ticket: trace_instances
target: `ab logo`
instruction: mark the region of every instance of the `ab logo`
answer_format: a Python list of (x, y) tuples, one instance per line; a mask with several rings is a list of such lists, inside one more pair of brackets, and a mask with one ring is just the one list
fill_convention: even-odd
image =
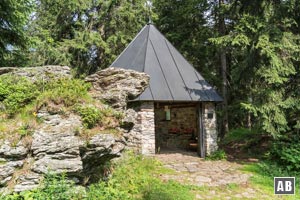
[(294, 195), (295, 193), (295, 177), (274, 177), (274, 193), (277, 194), (281, 194)]

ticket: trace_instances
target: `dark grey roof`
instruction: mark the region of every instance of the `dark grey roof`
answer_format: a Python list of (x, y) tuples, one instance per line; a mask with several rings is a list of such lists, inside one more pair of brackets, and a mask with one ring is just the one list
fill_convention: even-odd
[(204, 79), (195, 69), (176, 49), (156, 28), (153, 24), (148, 24), (143, 28), (133, 40), (112, 64), (111, 67), (114, 67), (134, 70), (147, 73), (150, 77), (150, 86), (135, 100), (148, 101), (222, 101), (222, 98), (217, 93)]

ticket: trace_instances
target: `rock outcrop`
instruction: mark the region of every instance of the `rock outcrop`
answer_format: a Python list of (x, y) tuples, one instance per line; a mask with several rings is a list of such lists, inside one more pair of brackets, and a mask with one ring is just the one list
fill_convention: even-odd
[(24, 77), (32, 81), (38, 81), (36, 80), (46, 81), (55, 78), (63, 78), (61, 77), (72, 78), (71, 74), (70, 69), (68, 66), (64, 66), (48, 65), (49, 66), (37, 67), (18, 68), (16, 67), (6, 67), (0, 68), (0, 75), (6, 74), (10, 74), (16, 76)]
[[(95, 133), (91, 136), (85, 137), (81, 135), (83, 128), (81, 117), (71, 111), (62, 113), (52, 109), (51, 104), (40, 107), (36, 115), (40, 122), (34, 131), (29, 143), (23, 144), (21, 141), (14, 144), (7, 139), (0, 140), (0, 191), (5, 192), (8, 184), (17, 192), (26, 190), (30, 190), (38, 186), (44, 174), (50, 172), (59, 174), (64, 173), (78, 184), (85, 182), (88, 178), (90, 182), (97, 181), (99, 177), (97, 175), (104, 164), (114, 158), (119, 157), (127, 145), (134, 135), (128, 135), (128, 130), (132, 128), (137, 119), (135, 111), (131, 110), (126, 111), (126, 116), (123, 123), (127, 130), (120, 128), (118, 129), (124, 131), (124, 134), (117, 134), (108, 132), (102, 133)], [(108, 68), (87, 77), (86, 81), (92, 83), (93, 87), (89, 93), (97, 100), (104, 100), (112, 105), (112, 106), (121, 110), (126, 107), (127, 100), (136, 98), (139, 94), (143, 92), (148, 85), (149, 81), (149, 76), (143, 73), (128, 70), (113, 68)], [(65, 77), (71, 78), (70, 68), (65, 66), (44, 66), (46, 67), (24, 68), (0, 68), (0, 74), (8, 74), (25, 77), (31, 81), (42, 80), (47, 80), (52, 78)]]
[[(44, 121), (36, 130), (32, 137), (32, 144), (30, 148), (27, 148), (18, 143), (14, 148), (8, 141), (4, 141), (0, 147), (0, 155), (1, 159), (0, 170), (0, 185), (4, 187), (15, 177), (15, 181), (14, 191), (19, 192), (37, 187), (43, 175), (47, 173), (64, 173), (78, 183), (81, 183), (85, 177), (91, 177), (94, 173), (99, 172), (99, 168), (108, 161), (116, 157), (120, 156), (125, 147), (126, 142), (122, 136), (117, 136), (108, 132), (96, 134), (89, 139), (85, 139), (79, 136), (78, 133), (82, 127), (82, 125), (80, 117), (71, 113), (67, 116), (62, 116), (57, 114), (53, 115), (49, 114), (45, 110), (41, 110), (37, 115)], [(13, 176), (18, 170), (21, 171), (17, 177)], [(26, 165), (26, 170), (22, 167)]]
[(80, 155), (79, 148), (85, 143), (76, 135), (76, 131), (79, 127), (81, 123), (79, 116), (72, 114), (68, 116), (63, 118), (59, 115), (51, 115), (48, 113), (42, 112), (37, 114), (44, 122), (42, 126), (38, 129), (37, 129), (33, 135), (33, 140), (31, 148), (32, 153), (35, 161), (31, 169), (37, 173), (46, 173), (50, 171), (54, 171), (58, 173), (64, 172), (70, 174), (74, 174), (82, 172), (82, 163)]
[(92, 83), (93, 87), (92, 94), (94, 98), (104, 100), (115, 108), (121, 108), (121, 109), (125, 108), (128, 100), (133, 100), (145, 90), (148, 87), (150, 76), (144, 73), (131, 70), (127, 70), (119, 68), (111, 67), (97, 72), (85, 78), (86, 81)]

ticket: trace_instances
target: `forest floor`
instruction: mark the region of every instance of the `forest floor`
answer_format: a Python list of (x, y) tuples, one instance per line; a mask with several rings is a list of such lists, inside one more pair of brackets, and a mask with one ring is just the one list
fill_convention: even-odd
[(191, 186), (191, 190), (195, 195), (195, 199), (299, 199), (299, 196), (279, 196), (273, 194), (273, 181), (270, 177), (266, 177), (257, 172), (258, 168), (256, 167), (258, 160), (251, 158), (247, 160), (243, 159), (237, 159), (213, 161), (203, 159), (198, 157), (196, 153), (190, 152), (164, 152), (155, 156), (163, 165), (165, 167), (171, 169), (175, 173), (160, 174), (160, 178), (165, 181), (172, 180), (182, 184)]

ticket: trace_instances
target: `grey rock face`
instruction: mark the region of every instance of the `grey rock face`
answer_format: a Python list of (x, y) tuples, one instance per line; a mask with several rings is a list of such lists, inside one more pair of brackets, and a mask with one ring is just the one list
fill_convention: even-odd
[(15, 67), (1, 67), (0, 70), (0, 75), (4, 74), (17, 70), (17, 68)]
[(51, 115), (44, 110), (41, 110), (38, 114), (38, 116), (45, 121), (34, 134), (31, 150), (35, 161), (32, 166), (32, 171), (36, 173), (43, 174), (48, 172), (61, 173), (67, 173), (67, 174), (80, 179), (88, 174), (92, 174), (100, 166), (110, 159), (120, 156), (121, 151), (124, 149), (125, 145), (124, 141), (120, 138), (111, 134), (99, 134), (86, 141), (75, 134), (77, 130), (82, 128), (80, 117), (71, 113), (68, 117), (61, 117), (59, 114)]
[(22, 167), (24, 163), (23, 159), (26, 158), (27, 155), (29, 151), (30, 150), (23, 146), (21, 142), (20, 142), (15, 146), (11, 146), (11, 144), (7, 141), (1, 141), (0, 150), (0, 185), (5, 186), (12, 179), (13, 175), (16, 170), (17, 169)]
[(136, 111), (132, 109), (127, 109), (125, 113), (125, 117), (124, 117), (122, 122), (128, 124), (132, 124), (136, 123), (137, 118), (137, 114), (138, 115)]
[(32, 81), (41, 80), (47, 81), (47, 80), (51, 79), (60, 78), (64, 77), (71, 78), (71, 74), (70, 69), (68, 66), (63, 66), (47, 65), (49, 66), (35, 67), (28, 67), (24, 68), (10, 67), (1, 68), (0, 71), (0, 75), (5, 74), (10, 74), (12, 75), (25, 77)]
[(9, 161), (1, 165), (0, 166), (0, 185), (4, 185), (4, 187), (7, 183), (7, 182), (11, 180), (14, 172), (16, 168), (18, 168), (22, 167), (24, 162), (22, 161)]
[[(36, 129), (32, 137), (32, 142), (30, 147), (25, 146), (20, 142), (13, 147), (6, 141), (0, 141), (0, 191), (6, 191), (5, 187), (8, 182), (15, 183), (14, 191), (18, 192), (26, 190), (30, 190), (38, 186), (43, 175), (48, 172), (57, 173), (65, 173), (78, 183), (81, 183), (85, 177), (91, 177), (91, 182), (98, 179), (99, 171), (107, 161), (120, 156), (127, 145), (138, 146), (129, 141), (141, 141), (135, 133), (140, 129), (140, 125), (133, 126), (138, 120), (138, 113), (130, 109), (126, 111), (126, 116), (122, 123), (129, 125), (126, 129), (127, 134), (120, 136), (108, 133), (99, 133), (86, 140), (79, 136), (82, 126), (81, 118), (77, 115), (70, 112), (62, 115), (59, 110), (59, 106), (47, 105), (47, 107), (39, 108), (37, 116), (42, 122)], [(86, 78), (86, 82), (92, 82), (93, 88), (90, 92), (95, 99), (104, 100), (112, 104), (114, 108), (123, 109), (126, 107), (127, 100), (134, 99), (145, 90), (149, 83), (149, 76), (145, 74), (130, 70), (109, 68), (98, 72)], [(63, 77), (71, 77), (70, 68), (65, 66), (44, 66), (46, 67), (22, 68), (0, 68), (0, 75), (8, 73), (13, 75), (27, 77), (30, 81), (43, 80), (47, 81), (52, 78)]]
[(148, 87), (150, 77), (147, 74), (131, 70), (127, 70), (123, 69), (110, 67), (106, 69), (99, 71), (85, 78), (86, 82), (91, 82), (93, 86), (92, 95), (93, 93), (94, 98), (99, 99), (103, 99), (109, 103), (116, 108), (125, 108), (126, 106), (127, 100), (131, 100), (136, 98), (140, 94)]
[(76, 175), (77, 172), (79, 176), (79, 173), (83, 170), (82, 166), (82, 162), (80, 157), (64, 159), (60, 160), (60, 159), (53, 158), (52, 156), (47, 155), (42, 158), (36, 161), (33, 166), (32, 169), (34, 172), (39, 173), (45, 174), (50, 172), (61, 173), (66, 173), (69, 175)]
[(50, 115), (46, 113), (39, 113), (40, 117), (45, 120), (41, 127), (37, 130), (35, 132), (33, 136), (33, 140), (31, 149), (33, 153), (33, 156), (36, 160), (32, 167), (32, 170), (37, 173), (46, 173), (52, 171), (59, 173), (66, 172), (64, 173), (71, 174), (80, 173), (82, 170), (82, 165), (79, 148), (83, 145), (83, 141), (79, 137), (75, 136), (76, 131), (81, 125), (80, 117), (76, 115), (71, 114), (67, 117), (63, 118), (59, 115)]
[(31, 190), (37, 188), (41, 179), (41, 175), (36, 173), (30, 172), (29, 173), (22, 175), (19, 177), (18, 177), (16, 181), (17, 183), (14, 187), (14, 192), (20, 192), (28, 190)]
[(10, 146), (12, 145), (7, 141), (4, 141), (0, 147), (0, 158), (7, 158), (17, 160), (22, 159), (26, 157), (29, 150), (29, 149), (25, 147), (22, 143), (23, 142), (19, 142), (15, 147)]
[(124, 142), (121, 138), (117, 138), (117, 137), (110, 134), (99, 134), (97, 135), (96, 135), (91, 138), (86, 146), (82, 148), (83, 152), (82, 159), (84, 160), (88, 160), (100, 158), (104, 155), (109, 155), (109, 154), (114, 157), (120, 156), (120, 154), (124, 148), (125, 146)]
[(87, 145), (81, 148), (81, 153), (83, 164), (84, 175), (89, 176), (93, 174), (99, 170), (106, 162), (112, 159), (120, 156), (126, 145), (124, 139), (118, 137), (111, 134), (99, 134), (92, 137), (87, 144)]

